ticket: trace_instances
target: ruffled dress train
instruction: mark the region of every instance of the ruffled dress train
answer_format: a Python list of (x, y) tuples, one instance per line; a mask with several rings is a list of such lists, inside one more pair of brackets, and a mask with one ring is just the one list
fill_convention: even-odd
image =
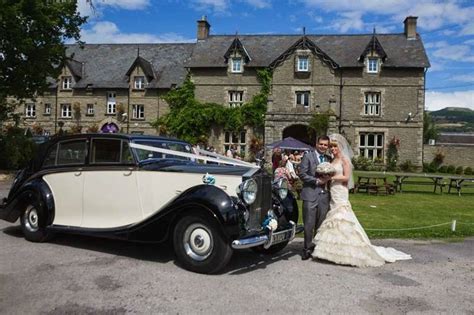
[[(348, 196), (348, 190), (346, 186), (336, 182), (332, 184), (330, 189), (331, 195), (330, 209), (324, 221), (318, 230), (314, 240), (315, 248), (312, 254), (313, 258), (318, 258), (333, 262), (337, 264), (348, 265), (360, 267), (373, 267), (380, 266), (388, 262), (394, 262), (398, 260), (406, 260), (411, 259), (411, 256), (395, 249), (377, 246), (372, 245), (368, 237), (353, 211)], [(342, 173), (342, 165), (335, 165), (336, 173)]]

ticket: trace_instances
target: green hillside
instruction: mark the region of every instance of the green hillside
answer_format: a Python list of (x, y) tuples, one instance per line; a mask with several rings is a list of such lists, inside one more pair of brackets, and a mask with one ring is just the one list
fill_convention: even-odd
[(439, 130), (439, 131), (460, 132), (474, 132), (474, 111), (468, 108), (456, 107), (447, 107), (440, 110), (430, 112), (430, 114)]

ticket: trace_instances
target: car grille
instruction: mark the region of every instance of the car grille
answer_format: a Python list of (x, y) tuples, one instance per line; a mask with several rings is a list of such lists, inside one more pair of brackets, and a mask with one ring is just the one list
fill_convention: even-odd
[(263, 172), (260, 172), (251, 177), (257, 182), (258, 189), (258, 193), (255, 201), (250, 207), (250, 214), (249, 219), (247, 223), (247, 227), (250, 231), (255, 230), (261, 230), (261, 225), (264, 219), (268, 212), (271, 208), (272, 204), (272, 188), (271, 177)]

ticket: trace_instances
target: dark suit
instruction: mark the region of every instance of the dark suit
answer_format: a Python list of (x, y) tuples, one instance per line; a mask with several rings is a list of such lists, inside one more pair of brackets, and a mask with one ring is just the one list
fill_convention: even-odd
[[(317, 230), (324, 220), (329, 208), (329, 194), (326, 185), (316, 185), (316, 167), (320, 162), (317, 153), (313, 150), (306, 153), (303, 158), (300, 165), (300, 177), (303, 182), (303, 186), (301, 194), (301, 198), (303, 202), (304, 240), (304, 250), (311, 250), (314, 246), (313, 240), (314, 234), (314, 228)], [(329, 162), (330, 158), (325, 155), (325, 160)]]

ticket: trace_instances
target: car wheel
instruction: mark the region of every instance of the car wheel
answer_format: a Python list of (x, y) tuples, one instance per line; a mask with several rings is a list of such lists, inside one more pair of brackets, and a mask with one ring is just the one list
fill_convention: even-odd
[(250, 248), (255, 252), (261, 254), (267, 255), (271, 255), (275, 254), (279, 252), (285, 248), (289, 242), (288, 241), (284, 241), (286, 242), (279, 243), (269, 247), (270, 248), (266, 249), (262, 245), (255, 247)]
[(44, 212), (42, 207), (39, 202), (29, 202), (20, 218), (21, 226), (24, 236), (28, 241), (37, 242), (43, 242), (50, 238), (51, 233), (47, 230), (43, 223), (44, 219)]
[(174, 230), (173, 241), (174, 249), (178, 260), (186, 269), (200, 273), (214, 273), (218, 271), (226, 265), (232, 256), (232, 250), (219, 231), (216, 223), (204, 217), (193, 215), (188, 215), (179, 221)]

